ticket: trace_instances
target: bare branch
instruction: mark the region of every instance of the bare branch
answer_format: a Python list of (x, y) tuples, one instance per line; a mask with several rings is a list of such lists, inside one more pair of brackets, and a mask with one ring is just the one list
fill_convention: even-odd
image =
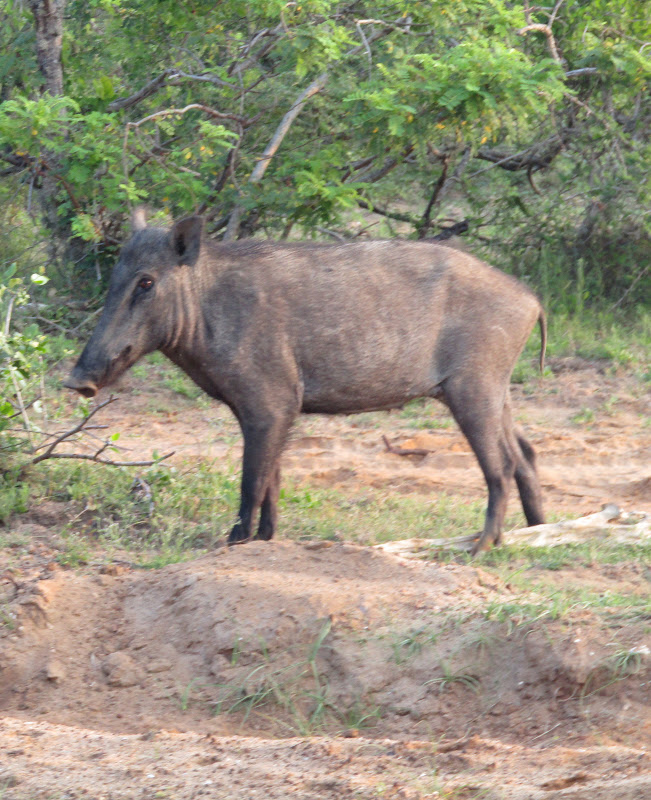
[(124, 466), (151, 466), (170, 457), (173, 451), (157, 459), (142, 461), (118, 461), (101, 457), (102, 453), (114, 445), (109, 441), (104, 441), (98, 449), (92, 454), (78, 453), (65, 453), (55, 452), (57, 446), (79, 433), (90, 427), (94, 429), (98, 426), (88, 426), (89, 422), (96, 413), (118, 399), (112, 396), (96, 406), (75, 426), (59, 435), (48, 445), (44, 452), (34, 457), (19, 468), (23, 470), (29, 466), (37, 464), (48, 459), (68, 459), (87, 460), (107, 465), (119, 467)]
[(160, 117), (175, 115), (183, 115), (189, 111), (196, 109), (202, 111), (210, 116), (220, 119), (225, 119), (232, 120), (246, 127), (251, 121), (239, 115), (221, 112), (199, 103), (194, 103), (179, 109), (165, 109), (151, 114), (136, 122), (127, 122), (126, 128), (136, 128), (153, 119)]
[(631, 292), (643, 277), (651, 270), (651, 265), (647, 264), (643, 269), (639, 271), (637, 275), (623, 294), (615, 303), (611, 305), (609, 309), (610, 311), (614, 310), (622, 304), (626, 298)]
[(112, 101), (107, 107), (108, 112), (113, 112), (134, 106), (156, 92), (163, 86), (168, 83), (174, 85), (180, 83), (181, 79), (208, 82), (221, 86), (225, 86), (231, 88), (236, 88), (235, 86), (211, 74), (199, 75), (189, 74), (175, 68), (167, 68), (158, 76), (152, 80), (132, 95)]
[(598, 74), (599, 70), (595, 67), (586, 67), (568, 71), (564, 74), (566, 78), (572, 78), (587, 75), (593, 75)]
[[(254, 184), (260, 182), (268, 166), (294, 121), (303, 108), (308, 99), (322, 90), (328, 80), (328, 72), (322, 74), (309, 85), (298, 97), (281, 121), (251, 174), (247, 183)], [(224, 239), (226, 241), (237, 238), (243, 207), (238, 204), (231, 213)]]
[(450, 157), (449, 155), (445, 155), (441, 160), (443, 165), (441, 173), (435, 185), (430, 199), (422, 217), (418, 232), (418, 239), (424, 239), (431, 224), (431, 213), (442, 191), (447, 179), (447, 175)]
[(172, 456), (175, 453), (172, 451), (154, 460), (134, 461), (115, 461), (110, 459), (98, 458), (99, 454), (106, 448), (104, 447), (94, 454), (68, 453), (53, 453), (48, 456), (40, 457), (28, 464), (34, 464), (47, 458), (56, 459), (67, 459), (88, 460), (93, 462), (116, 467), (145, 466), (152, 466)]
[(235, 74), (241, 74), (267, 54), (285, 34), (284, 24), (280, 24), (273, 29), (264, 29), (256, 34), (250, 42), (242, 48), (242, 55), (246, 56), (261, 39), (269, 37), (269, 41), (264, 44), (260, 49), (242, 62), (233, 61), (227, 72), (229, 76)]
[(540, 23), (532, 23), (517, 31), (518, 35), (524, 35), (530, 31), (539, 31), (544, 33), (547, 38), (548, 46), (553, 59), (558, 63), (561, 64), (562, 60), (557, 47), (553, 33), (550, 26), (548, 24)]
[(352, 183), (361, 182), (368, 183), (372, 183), (376, 182), (382, 178), (408, 157), (414, 150), (414, 145), (408, 145), (400, 156), (387, 158), (382, 166), (373, 171), (367, 171), (357, 175)]
[(379, 207), (367, 201), (362, 198), (358, 198), (357, 202), (358, 206), (373, 213), (398, 221), (406, 222), (415, 227), (417, 224), (417, 220), (410, 215), (404, 213), (391, 211)]
[(107, 400), (93, 408), (81, 421), (77, 426), (63, 433), (59, 436), (49, 445), (47, 450), (42, 454), (38, 456), (30, 462), (34, 464), (40, 461), (50, 457), (57, 445), (74, 435), (83, 429), (94, 415), (103, 408), (116, 401), (115, 396), (110, 396)]
[(571, 131), (566, 130), (560, 135), (555, 135), (514, 154), (506, 154), (502, 151), (489, 148), (480, 148), (476, 155), (480, 159), (492, 162), (492, 166), (484, 168), (472, 173), (471, 178), (497, 166), (509, 171), (517, 171), (527, 169), (542, 169), (548, 167), (551, 162), (562, 150), (564, 146), (564, 136)]
[(177, 71), (172, 68), (168, 68), (155, 78), (129, 97), (119, 98), (108, 104), (107, 109), (110, 113), (116, 111), (133, 106), (153, 94), (166, 83), (170, 75)]
[(362, 21), (357, 21), (356, 26), (361, 38), (365, 49), (367, 53), (369, 65), (368, 70), (369, 80), (371, 79), (372, 67), (372, 55), (371, 51), (370, 46), (362, 28)]
[(557, 0), (556, 4), (549, 18), (549, 19), (548, 23), (550, 27), (553, 23), (560, 8), (564, 1), (565, 0)]

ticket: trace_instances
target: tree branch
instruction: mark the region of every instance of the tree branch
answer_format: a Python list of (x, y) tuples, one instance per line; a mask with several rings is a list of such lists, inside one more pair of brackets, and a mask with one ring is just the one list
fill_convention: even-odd
[(548, 19), (548, 23), (530, 23), (530, 11), (527, 3), (525, 13), (528, 24), (516, 32), (523, 37), (528, 31), (539, 31), (544, 33), (547, 39), (549, 49), (553, 59), (558, 63), (562, 64), (563, 60), (559, 52), (552, 29), (552, 25), (554, 21), (558, 11), (564, 0), (557, 0), (556, 4)]
[[(268, 166), (294, 121), (303, 108), (308, 99), (322, 90), (328, 80), (328, 73), (324, 72), (316, 79), (300, 94), (286, 114), (285, 114), (255, 167), (248, 179), (248, 184), (254, 184), (260, 182)], [(225, 235), (224, 241), (236, 239), (244, 206), (237, 205), (231, 213)]]
[(135, 93), (127, 97), (119, 98), (111, 102), (107, 107), (108, 112), (113, 112), (134, 106), (143, 100), (155, 93), (163, 86), (168, 83), (175, 85), (179, 83), (181, 79), (209, 82), (221, 86), (225, 86), (231, 88), (236, 88), (236, 86), (213, 75), (199, 75), (189, 74), (175, 68), (167, 68), (158, 76), (152, 80)]
[(420, 223), (418, 227), (418, 239), (424, 239), (431, 224), (431, 214), (434, 206), (437, 201), (442, 190), (446, 182), (450, 156), (446, 154), (442, 159), (443, 168), (435, 185), (433, 190), (432, 195), (424, 212)]
[(357, 202), (358, 206), (373, 213), (398, 221), (406, 222), (416, 227), (418, 222), (416, 218), (404, 213), (391, 211), (379, 207), (374, 205), (362, 198), (358, 198)]

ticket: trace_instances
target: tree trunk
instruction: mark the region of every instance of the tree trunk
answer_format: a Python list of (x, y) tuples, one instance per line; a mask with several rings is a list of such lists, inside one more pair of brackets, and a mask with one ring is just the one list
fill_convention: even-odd
[(36, 36), (36, 47), (39, 67), (44, 77), (47, 91), (54, 96), (63, 95), (63, 72), (61, 58), (63, 27), (63, 17), (66, 0), (29, 0), (29, 6), (34, 16)]

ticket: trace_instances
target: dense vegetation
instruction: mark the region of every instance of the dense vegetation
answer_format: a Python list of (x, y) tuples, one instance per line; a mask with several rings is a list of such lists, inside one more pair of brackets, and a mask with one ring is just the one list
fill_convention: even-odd
[(5, 0), (0, 17), (0, 421), (17, 415), (44, 356), (60, 356), (63, 348), (54, 334), (78, 332), (96, 309), (115, 253), (128, 232), (129, 210), (143, 201), (162, 222), (194, 211), (204, 214), (213, 237), (364, 236), (444, 237), (460, 232), (474, 251), (533, 284), (552, 311), (579, 312), (588, 306), (633, 312), (650, 302), (651, 29), (646, 8), (636, 0), (559, 0), (551, 7), (491, 0), (340, 2), (329, 0), (242, 2), (107, 0)]

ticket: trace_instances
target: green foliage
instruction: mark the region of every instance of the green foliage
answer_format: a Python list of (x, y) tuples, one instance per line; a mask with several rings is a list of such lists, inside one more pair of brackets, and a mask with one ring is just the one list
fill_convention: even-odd
[[(19, 326), (15, 326), (15, 317), (29, 301), (28, 281), (17, 275), (17, 265), (13, 262), (0, 276), (0, 437), (9, 427), (12, 419), (18, 415), (21, 402), (21, 394), (36, 379), (40, 378), (43, 368), (43, 356), (47, 351), (47, 339), (35, 323), (30, 323)], [(43, 285), (48, 281), (47, 276), (33, 272), (29, 280), (32, 284)]]
[[(358, 204), (382, 208), (389, 214), (372, 232), (395, 235), (392, 219), (403, 224), (402, 236), (435, 231), (440, 223), (466, 216), (474, 242), (490, 259), (536, 284), (550, 304), (574, 311), (607, 298), (646, 302), (651, 291), (649, 218), (649, 87), (651, 68), (648, 21), (634, 0), (562, 4), (552, 23), (555, 51), (546, 36), (527, 25), (548, 22), (549, 10), (494, 0), (381, 1), (350, 6), (333, 0), (296, 4), (227, 0), (216, 7), (205, 0), (189, 4), (160, 0), (154, 10), (141, 0), (69, 0), (66, 11), (63, 56), (65, 96), (38, 95), (40, 79), (34, 56), (33, 20), (23, 4), (11, 3), (2, 11), (0, 75), (0, 156), (13, 166), (11, 178), (26, 204), (40, 191), (55, 206), (61, 232), (85, 247), (86, 258), (74, 259), (91, 270), (111, 259), (124, 234), (127, 207), (144, 200), (168, 217), (200, 210), (209, 217), (209, 230), (220, 236), (235, 205), (243, 210), (241, 235), (287, 236), (295, 225), (303, 235), (315, 235), (317, 227), (339, 228), (345, 236), (368, 222)], [(432, 225), (424, 211), (441, 176), (443, 160), (448, 164), (446, 194), (431, 205)], [(287, 123), (268, 162), (259, 161), (290, 110), (299, 112)], [(295, 104), (316, 78), (322, 83), (299, 107)], [(263, 179), (248, 180), (259, 166), (267, 166)], [(508, 161), (513, 154), (524, 154), (522, 162)]]

